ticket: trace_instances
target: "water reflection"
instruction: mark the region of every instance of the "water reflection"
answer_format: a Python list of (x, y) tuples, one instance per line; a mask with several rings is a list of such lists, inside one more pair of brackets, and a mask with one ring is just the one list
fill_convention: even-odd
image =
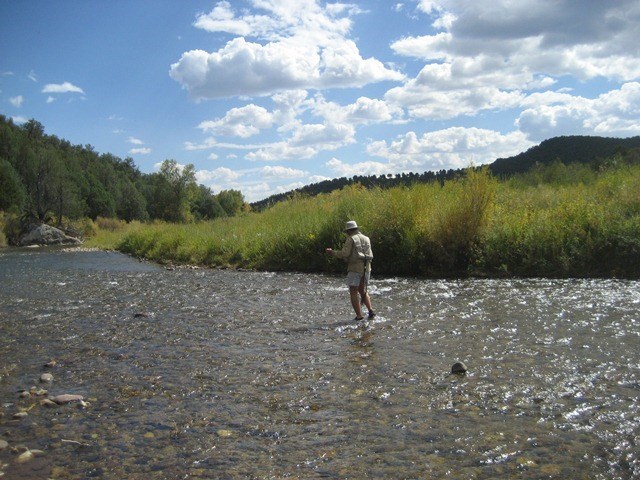
[[(636, 449), (640, 427), (639, 282), (608, 280), (502, 280), (426, 281), (407, 279), (376, 279), (370, 288), (379, 316), (372, 321), (355, 326), (342, 279), (333, 276), (177, 269), (170, 271), (114, 253), (17, 250), (0, 253), (1, 400), (0, 437), (10, 444), (0, 455), (4, 478), (436, 478), (632, 478), (640, 474)], [(56, 359), (50, 394), (73, 393), (85, 396), (91, 405), (83, 410), (70, 405), (49, 409), (40, 406), (37, 395), (22, 399), (16, 391), (38, 385), (43, 363)], [(43, 452), (27, 463), (17, 464), (19, 445)], [(459, 359), (471, 368), (465, 377), (450, 375), (450, 366)], [(19, 409), (29, 409), (26, 419), (11, 419)]]

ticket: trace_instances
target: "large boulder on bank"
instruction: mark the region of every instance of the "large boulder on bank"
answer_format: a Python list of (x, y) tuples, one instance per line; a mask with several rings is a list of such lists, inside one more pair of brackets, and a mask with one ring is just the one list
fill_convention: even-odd
[(45, 224), (36, 226), (28, 233), (22, 236), (19, 242), (20, 246), (39, 245), (75, 245), (83, 243), (79, 239), (66, 235), (63, 231), (54, 227)]

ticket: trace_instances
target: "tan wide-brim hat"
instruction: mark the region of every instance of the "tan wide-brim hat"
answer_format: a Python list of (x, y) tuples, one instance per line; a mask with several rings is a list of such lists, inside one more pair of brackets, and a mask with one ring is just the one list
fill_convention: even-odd
[(359, 228), (356, 222), (354, 221), (347, 221), (344, 229), (345, 232), (350, 230), (357, 229)]

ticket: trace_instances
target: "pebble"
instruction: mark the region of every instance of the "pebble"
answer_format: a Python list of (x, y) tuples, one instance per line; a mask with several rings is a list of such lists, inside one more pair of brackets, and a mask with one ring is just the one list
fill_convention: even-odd
[(28, 416), (28, 413), (23, 411), (19, 412), (18, 412), (13, 415), (13, 419), (20, 419), (24, 418)]
[(17, 461), (19, 463), (24, 463), (34, 458), (35, 456), (33, 452), (29, 450), (27, 450), (18, 456)]
[(57, 404), (64, 404), (74, 402), (78, 402), (83, 401), (84, 397), (82, 395), (70, 394), (61, 394), (63, 395), (59, 395), (51, 397), (50, 399)]
[(49, 373), (43, 373), (40, 377), (40, 381), (44, 383), (52, 382), (53, 380), (53, 375)]
[(57, 406), (58, 404), (51, 400), (47, 398), (40, 401), (40, 405), (42, 406), (49, 407)]
[(217, 435), (220, 437), (229, 437), (233, 436), (233, 432), (229, 430), (223, 429), (221, 429), (217, 431)]
[(48, 368), (52, 368), (56, 366), (57, 365), (57, 361), (53, 360), (44, 365), (44, 367)]
[(0, 451), (5, 450), (9, 446), (8, 442), (2, 439), (0, 439)]
[(457, 362), (455, 363), (454, 363), (451, 369), (451, 373), (456, 374), (465, 374), (468, 370), (467, 366), (462, 362)]

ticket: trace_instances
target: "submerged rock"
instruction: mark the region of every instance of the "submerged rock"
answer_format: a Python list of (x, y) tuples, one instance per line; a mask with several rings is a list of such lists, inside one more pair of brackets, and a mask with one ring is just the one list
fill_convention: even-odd
[(462, 375), (460, 374), (465, 374), (468, 370), (467, 366), (462, 362), (458, 362), (454, 363), (451, 369), (451, 373), (453, 374), (457, 374)]
[(40, 377), (40, 382), (47, 383), (52, 382), (53, 380), (53, 375), (49, 373), (43, 373)]
[(21, 237), (19, 241), (19, 246), (44, 245), (73, 245), (82, 244), (81, 240), (67, 235), (61, 230), (51, 226), (45, 224), (41, 225), (38, 225), (33, 228), (26, 234)]
[(59, 395), (51, 397), (52, 398), (49, 399), (57, 404), (64, 404), (74, 402), (80, 402), (84, 400), (84, 398), (82, 395), (72, 394), (61, 394), (63, 395)]

